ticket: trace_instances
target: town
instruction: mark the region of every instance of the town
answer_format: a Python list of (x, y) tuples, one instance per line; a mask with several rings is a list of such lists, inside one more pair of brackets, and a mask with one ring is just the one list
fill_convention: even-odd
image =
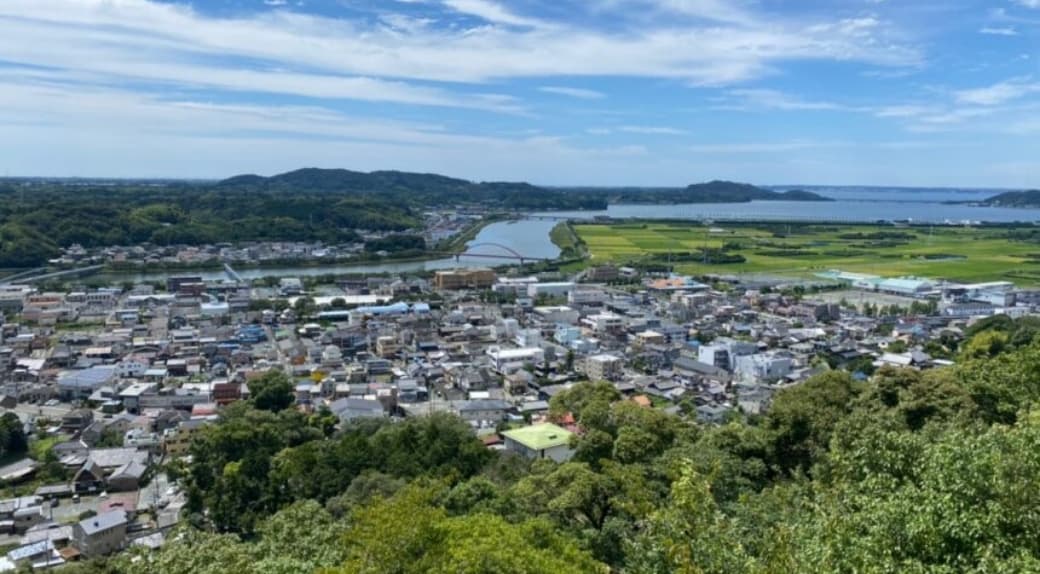
[(73, 281), (64, 291), (46, 291), (17, 282), (0, 285), (0, 404), (4, 429), (0, 545), (8, 549), (0, 568), (46, 568), (136, 547), (159, 548), (183, 516), (186, 493), (166, 469), (188, 455), (193, 435), (218, 422), (224, 408), (251, 398), (256, 381), (280, 376), (291, 383), (292, 409), (332, 415), (340, 426), (366, 419), (405, 420), (445, 412), (464, 420), (487, 449), (510, 452), (531, 459), (569, 460), (574, 454), (573, 436), (583, 432), (572, 416), (550, 417), (552, 397), (584, 381), (611, 383), (623, 400), (710, 426), (764, 413), (776, 393), (829, 370), (845, 370), (862, 381), (884, 365), (923, 370), (952, 365), (970, 323), (996, 313), (1013, 317), (1033, 313), (1040, 294), (1005, 282), (962, 284), (915, 278), (886, 278), (832, 270), (810, 281), (766, 281), (724, 276), (692, 277), (599, 264), (574, 275), (555, 272), (527, 275), (522, 267), (457, 269), (401, 276), (343, 276), (321, 284), (290, 277), (263, 281), (206, 281), (186, 273), (164, 282), (87, 289)]

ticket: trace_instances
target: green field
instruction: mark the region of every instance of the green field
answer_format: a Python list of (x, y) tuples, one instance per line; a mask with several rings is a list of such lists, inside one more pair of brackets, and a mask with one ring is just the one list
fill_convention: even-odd
[[(761, 224), (757, 225), (712, 225), (649, 222), (632, 224), (582, 224), (573, 227), (587, 246), (591, 263), (663, 263), (671, 265), (678, 272), (696, 275), (711, 274), (758, 274), (797, 278), (811, 277), (814, 273), (834, 269), (888, 276), (914, 276), (970, 282), (1007, 280), (1023, 286), (1040, 284), (1040, 241), (1035, 236), (1028, 240), (1012, 239), (1008, 235), (1028, 233), (1032, 228), (919, 227)], [(744, 257), (746, 262), (704, 264), (698, 255), (702, 248), (720, 249), (724, 246), (726, 254)]]

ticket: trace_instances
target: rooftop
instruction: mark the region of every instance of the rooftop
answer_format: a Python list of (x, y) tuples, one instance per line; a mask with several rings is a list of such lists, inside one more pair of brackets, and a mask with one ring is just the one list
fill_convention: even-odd
[(563, 428), (551, 423), (544, 423), (503, 432), (504, 436), (519, 443), (532, 450), (540, 450), (569, 444), (572, 433)]

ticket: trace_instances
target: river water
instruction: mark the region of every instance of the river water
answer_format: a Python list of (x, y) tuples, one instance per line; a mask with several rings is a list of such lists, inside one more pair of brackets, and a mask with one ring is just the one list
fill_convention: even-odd
[[(447, 258), (423, 261), (395, 262), (364, 264), (340, 264), (306, 267), (268, 267), (235, 269), (245, 281), (264, 277), (300, 277), (333, 274), (367, 274), (398, 273), (466, 267), (486, 267), (507, 264), (513, 260), (462, 255), (458, 258)], [(550, 259), (557, 257), (560, 251), (549, 238), (550, 231), (559, 222), (547, 220), (519, 220), (493, 223), (483, 228), (474, 239), (467, 244), (471, 253), (487, 255), (511, 255), (509, 249), (527, 257)], [(169, 277), (179, 275), (201, 276), (204, 280), (214, 281), (228, 278), (223, 270), (214, 269), (198, 271), (170, 271), (139, 273), (129, 272), (107, 273), (98, 276), (110, 282), (147, 282), (164, 281)]]
[[(1004, 190), (785, 186), (775, 186), (779, 190), (798, 188), (810, 190), (835, 200), (830, 202), (798, 202), (770, 201), (732, 204), (612, 205), (605, 211), (547, 212), (533, 215), (580, 219), (608, 216), (613, 218), (686, 219), (697, 221), (713, 219), (794, 221), (817, 220), (860, 222), (903, 220), (926, 223), (1003, 222), (1040, 222), (1040, 209), (1001, 208), (950, 204), (946, 202), (981, 201)], [(506, 255), (512, 251), (532, 258), (555, 258), (560, 250), (550, 241), (549, 234), (558, 221), (539, 219), (524, 219), (517, 221), (499, 222), (486, 226), (469, 245), (472, 253)], [(367, 274), (396, 273), (464, 267), (486, 267), (509, 263), (511, 260), (462, 256), (457, 259), (451, 258), (423, 261), (305, 267), (271, 267), (236, 270), (243, 279), (254, 279), (267, 276), (308, 276), (330, 274)], [(108, 273), (100, 277), (114, 282), (131, 281), (145, 282), (164, 281), (169, 276), (185, 274), (198, 275), (207, 280), (219, 280), (227, 277), (222, 270), (196, 272)]]

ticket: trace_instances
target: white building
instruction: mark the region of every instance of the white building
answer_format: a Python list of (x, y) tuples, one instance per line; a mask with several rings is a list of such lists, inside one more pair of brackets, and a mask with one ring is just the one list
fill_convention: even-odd
[(560, 297), (565, 297), (576, 288), (576, 284), (572, 282), (556, 282), (552, 283), (536, 283), (528, 285), (527, 295), (534, 298), (539, 296)]
[(611, 313), (601, 313), (584, 318), (581, 322), (597, 333), (601, 333), (614, 332), (623, 330), (625, 325), (624, 318), (618, 315)]
[(764, 354), (755, 354), (736, 357), (735, 366), (735, 371), (743, 380), (765, 383), (774, 382), (790, 374), (792, 367), (792, 362), (791, 358)]
[(538, 364), (544, 361), (544, 349), (533, 347), (528, 347), (513, 349), (503, 349), (496, 346), (492, 346), (487, 349), (486, 353), (492, 361), (494, 367), (500, 371), (508, 369), (510, 365)]

